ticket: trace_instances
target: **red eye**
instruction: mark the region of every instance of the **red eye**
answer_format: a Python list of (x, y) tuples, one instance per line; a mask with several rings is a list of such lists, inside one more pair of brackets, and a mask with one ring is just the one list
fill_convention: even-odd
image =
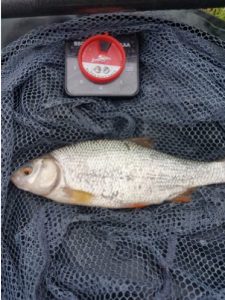
[(31, 174), (32, 172), (32, 168), (30, 167), (24, 167), (23, 170), (23, 174), (27, 176)]

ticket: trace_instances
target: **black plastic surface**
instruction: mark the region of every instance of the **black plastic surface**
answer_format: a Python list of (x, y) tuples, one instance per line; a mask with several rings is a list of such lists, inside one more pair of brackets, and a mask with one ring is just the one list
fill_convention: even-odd
[(37, 16), (54, 15), (58, 15), (90, 13), (112, 12), (119, 11), (126, 11), (172, 9), (190, 9), (225, 6), (225, 0), (153, 0), (114, 0), (41, 0), (2, 0), (2, 17), (4, 18)]
[[(211, 34), (217, 36), (225, 41), (225, 22), (215, 17), (198, 10), (170, 10), (168, 11), (163, 11), (143, 12), (143, 14), (147, 14), (153, 17), (170, 20), (174, 22), (181, 22), (190, 26), (193, 26), (203, 31)], [(41, 17), (19, 18), (12, 18), (2, 19), (2, 24), (1, 41), (2, 47), (4, 47), (21, 36), (30, 31), (40, 26), (46, 26), (53, 23), (65, 22), (74, 17), (68, 14), (67, 16), (49, 16)]]

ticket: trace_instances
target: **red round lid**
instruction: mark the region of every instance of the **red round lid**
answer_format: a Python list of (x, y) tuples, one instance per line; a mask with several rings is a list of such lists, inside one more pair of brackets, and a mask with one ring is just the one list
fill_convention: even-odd
[(96, 83), (108, 83), (118, 78), (123, 71), (125, 67), (126, 59), (126, 55), (124, 49), (122, 45), (118, 40), (113, 37), (106, 34), (102, 34), (100, 35), (96, 35), (86, 40), (79, 49), (78, 58), (79, 67), (86, 78)]

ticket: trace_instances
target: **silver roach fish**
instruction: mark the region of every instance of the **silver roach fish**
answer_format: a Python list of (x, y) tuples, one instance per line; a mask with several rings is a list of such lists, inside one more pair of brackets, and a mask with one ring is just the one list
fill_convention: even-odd
[(157, 151), (151, 148), (150, 142), (146, 139), (139, 138), (130, 140), (107, 140), (87, 141), (79, 143), (56, 150), (45, 156), (32, 160), (13, 173), (11, 179), (16, 186), (21, 189), (63, 203), (90, 206), (94, 206), (112, 208), (128, 208), (143, 207), (154, 204), (159, 204), (165, 201), (186, 202), (190, 201), (190, 195), (194, 188), (205, 185), (225, 183), (225, 161), (217, 162), (199, 162), (180, 159)]

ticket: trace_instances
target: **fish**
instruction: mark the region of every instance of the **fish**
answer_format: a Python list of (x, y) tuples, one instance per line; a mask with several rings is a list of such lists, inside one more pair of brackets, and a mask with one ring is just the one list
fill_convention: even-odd
[(105, 139), (84, 141), (63, 147), (55, 150), (50, 153), (34, 159), (25, 164), (12, 174), (11, 180), (18, 188), (55, 201), (61, 203), (117, 209), (124, 208), (142, 208), (151, 205), (157, 205), (167, 201), (181, 203), (185, 203), (191, 201), (191, 195), (196, 188), (207, 185), (225, 183), (225, 160), (220, 161), (208, 162), (193, 161), (173, 156), (157, 150), (152, 146), (152, 142), (147, 138), (136, 138), (125, 140), (109, 140)]

